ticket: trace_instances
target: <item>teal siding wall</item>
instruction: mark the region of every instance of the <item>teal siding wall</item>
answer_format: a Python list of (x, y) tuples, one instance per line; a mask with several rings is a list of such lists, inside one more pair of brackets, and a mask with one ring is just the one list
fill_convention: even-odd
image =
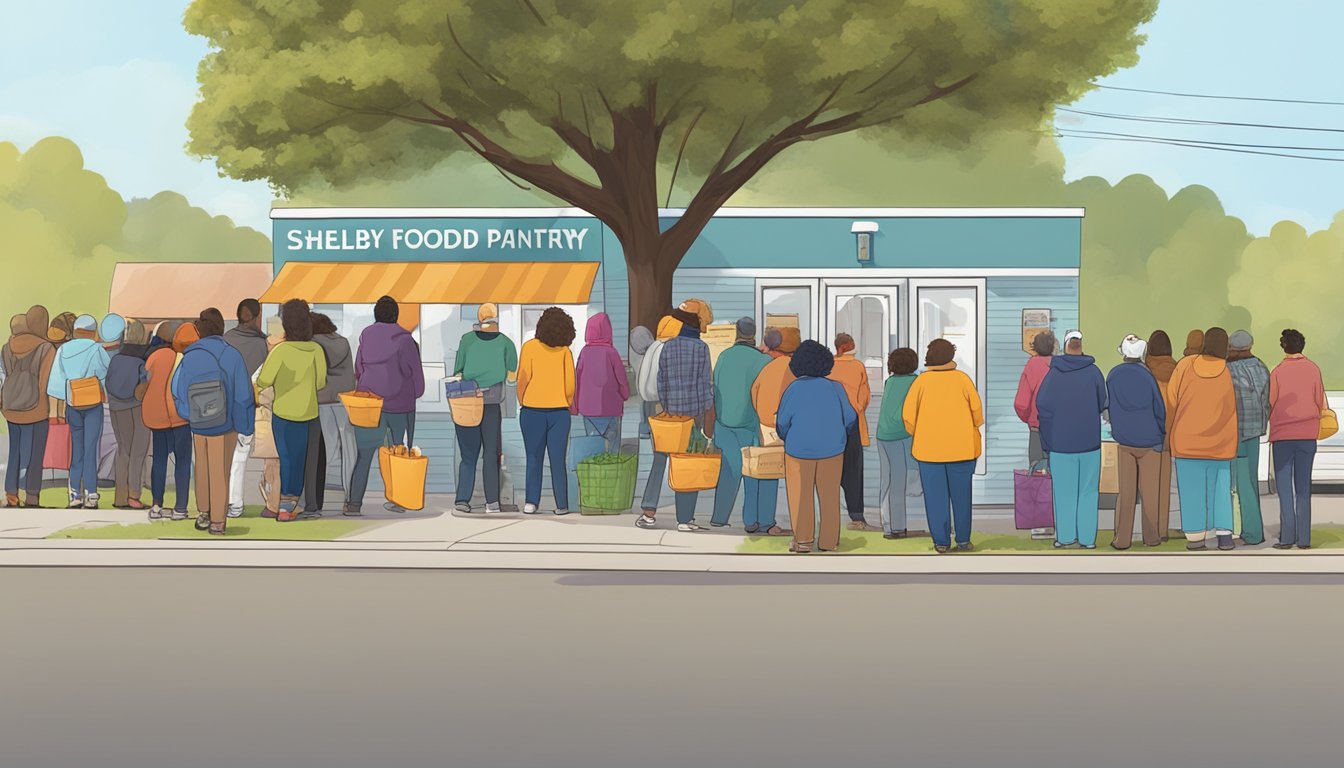
[(1011, 504), (1013, 499), (1012, 471), (1026, 466), (1028, 429), (1015, 415), (1013, 403), (1022, 369), (1029, 355), (1022, 351), (1021, 330), (1021, 310), (1031, 308), (1048, 308), (1052, 310), (1052, 329), (1061, 338), (1065, 330), (1078, 327), (1078, 278), (1040, 277), (987, 278), (986, 303), (986, 361), (985, 391), (982, 395), (986, 411), (986, 475), (977, 478), (976, 501), (981, 504)]

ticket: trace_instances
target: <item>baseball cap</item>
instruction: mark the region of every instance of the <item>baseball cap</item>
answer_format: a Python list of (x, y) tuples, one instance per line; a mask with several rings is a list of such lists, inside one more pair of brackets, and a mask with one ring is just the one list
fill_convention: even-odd
[(478, 324), (482, 326), (498, 324), (498, 310), (496, 304), (492, 303), (485, 303), (480, 306), (478, 310)]
[(1065, 333), (1065, 335), (1063, 340), (1066, 345), (1071, 341), (1076, 340), (1083, 341), (1083, 333), (1079, 330), (1070, 330)]
[(97, 320), (91, 315), (84, 314), (77, 317), (73, 326), (75, 330), (86, 331), (95, 331), (98, 326)]
[(1146, 341), (1132, 334), (1126, 336), (1118, 350), (1126, 359), (1142, 359), (1146, 353), (1147, 345)]

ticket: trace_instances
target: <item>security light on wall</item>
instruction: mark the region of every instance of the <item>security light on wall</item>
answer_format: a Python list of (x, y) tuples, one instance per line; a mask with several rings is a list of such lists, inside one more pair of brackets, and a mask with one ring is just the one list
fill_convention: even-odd
[(875, 222), (854, 222), (850, 231), (856, 235), (856, 256), (859, 264), (871, 264), (873, 260), (873, 239), (880, 226)]

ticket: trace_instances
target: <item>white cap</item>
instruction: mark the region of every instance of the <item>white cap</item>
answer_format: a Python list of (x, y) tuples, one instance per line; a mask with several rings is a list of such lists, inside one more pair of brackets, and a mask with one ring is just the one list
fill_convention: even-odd
[(1142, 359), (1146, 353), (1147, 345), (1146, 341), (1132, 334), (1126, 336), (1118, 350), (1126, 359)]
[(1080, 330), (1068, 330), (1065, 335), (1063, 341), (1066, 344), (1074, 340), (1083, 340), (1083, 335)]

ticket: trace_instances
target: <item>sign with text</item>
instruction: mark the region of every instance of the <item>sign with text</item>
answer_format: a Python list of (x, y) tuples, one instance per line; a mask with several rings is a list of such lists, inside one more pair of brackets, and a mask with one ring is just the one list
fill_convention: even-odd
[(284, 249), (290, 252), (319, 251), (365, 251), (394, 252), (475, 250), (479, 248), (504, 251), (522, 250), (535, 251), (582, 251), (590, 231), (588, 227), (422, 227), (389, 225), (344, 227), (298, 226), (285, 232)]

